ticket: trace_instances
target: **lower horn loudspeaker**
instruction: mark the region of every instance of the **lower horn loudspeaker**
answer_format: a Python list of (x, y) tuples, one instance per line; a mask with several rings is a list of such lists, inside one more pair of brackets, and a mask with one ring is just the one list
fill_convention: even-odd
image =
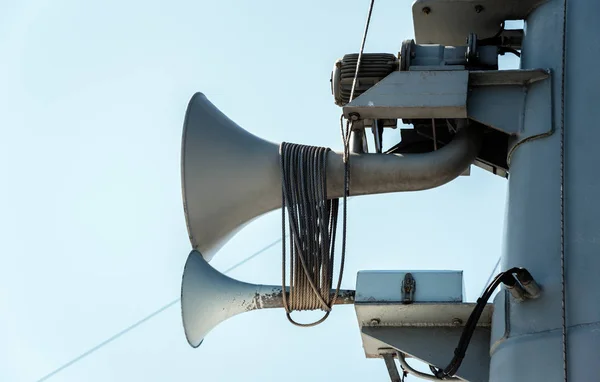
[[(256, 285), (238, 281), (223, 274), (211, 266), (199, 252), (194, 250), (189, 255), (184, 269), (181, 293), (181, 305), (184, 330), (188, 343), (194, 348), (200, 346), (208, 332), (223, 321), (231, 317), (244, 312), (260, 309), (273, 308), (283, 308), (283, 290), (281, 286)], [(334, 304), (352, 304), (354, 300), (354, 291), (341, 290)]]
[[(189, 236), (193, 247), (209, 262), (216, 252), (240, 229), (255, 218), (281, 206), (281, 177), (279, 145), (254, 136), (240, 127), (224, 115), (201, 93), (196, 93), (189, 102), (185, 118), (182, 145), (182, 183), (184, 206)], [(459, 131), (451, 142), (437, 151), (421, 154), (350, 154), (350, 195), (359, 195), (430, 189), (445, 184), (461, 175), (474, 161), (481, 146), (481, 130), (467, 125)], [(344, 165), (341, 153), (329, 152), (327, 160), (327, 194), (329, 198), (338, 198), (343, 195), (344, 183)]]

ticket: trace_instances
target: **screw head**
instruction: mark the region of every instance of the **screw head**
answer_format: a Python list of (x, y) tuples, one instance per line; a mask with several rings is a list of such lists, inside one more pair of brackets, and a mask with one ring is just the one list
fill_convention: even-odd
[(484, 7), (483, 6), (478, 4), (478, 5), (475, 6), (475, 9), (476, 13), (481, 13), (484, 9)]
[(458, 326), (462, 325), (463, 322), (462, 319), (458, 318), (454, 318), (452, 321), (452, 324), (456, 326)]
[(358, 113), (351, 113), (349, 116), (352, 121), (356, 121), (359, 120), (360, 116)]
[(429, 14), (431, 12), (431, 8), (429, 7), (424, 7), (423, 6), (422, 11), (425, 14)]
[(381, 323), (380, 319), (376, 318), (372, 319), (371, 319), (370, 323), (372, 326), (376, 326), (380, 324)]

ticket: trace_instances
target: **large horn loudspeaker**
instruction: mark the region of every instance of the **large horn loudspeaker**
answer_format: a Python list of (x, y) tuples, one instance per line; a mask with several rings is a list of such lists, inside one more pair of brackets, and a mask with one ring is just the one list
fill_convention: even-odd
[[(184, 204), (188, 232), (193, 247), (209, 262), (227, 240), (248, 222), (265, 213), (281, 207), (281, 178), (279, 145), (254, 136), (240, 127), (224, 115), (201, 93), (196, 93), (190, 100), (185, 117), (182, 146), (182, 184)], [(475, 159), (481, 146), (481, 131), (466, 124), (447, 145), (436, 151), (420, 154), (352, 154), (350, 160), (350, 195), (359, 195), (430, 189), (444, 184), (460, 176)], [(327, 160), (327, 194), (329, 198), (337, 198), (343, 195), (344, 166), (341, 153), (330, 151)]]

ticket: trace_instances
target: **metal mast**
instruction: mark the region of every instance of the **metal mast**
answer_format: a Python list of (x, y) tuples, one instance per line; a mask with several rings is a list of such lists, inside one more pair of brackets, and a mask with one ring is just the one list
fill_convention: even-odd
[[(390, 74), (355, 101), (343, 105), (347, 117), (355, 113), (364, 118), (409, 118), (417, 130), (424, 127), (425, 117), (433, 118), (429, 129), (435, 130), (435, 118), (451, 115), (449, 98), (461, 89), (460, 80), (450, 80), (460, 69), (450, 68), (449, 52), (464, 43), (464, 36), (468, 35), (465, 68), (469, 70), (466, 114), (471, 124), (477, 123), (508, 134), (508, 142), (503, 150), (503, 137), (489, 132), (475, 164), (497, 175), (506, 176), (509, 182), (502, 268), (523, 267), (532, 273), (544, 291), (539, 298), (523, 300), (506, 288), (498, 294), (493, 304), (493, 315), (489, 322), (489, 358), (478, 354), (485, 339), (485, 313), (472, 341), (477, 350), (466, 353), (464, 369), (456, 375), (467, 380), (514, 381), (590, 381), (600, 379), (592, 366), (600, 357), (600, 285), (597, 281), (600, 267), (600, 204), (596, 201), (600, 191), (600, 179), (595, 170), (600, 162), (600, 130), (594, 126), (600, 118), (600, 76), (590, 69), (590, 64), (600, 60), (600, 2), (593, 0), (454, 1), (450, 0), (417, 0), (413, 6), (416, 41), (404, 45), (399, 69), (422, 73), (418, 86), (410, 87), (409, 75)], [(360, 298), (360, 289), (368, 288), (358, 282), (356, 306), (367, 356), (386, 356), (385, 347), (439, 366), (439, 348), (448, 349), (457, 336), (443, 321), (444, 310), (422, 315), (414, 322), (396, 317), (386, 322), (367, 323), (362, 311), (368, 304)], [(522, 54), (519, 71), (496, 71), (484, 67), (480, 72), (472, 67), (490, 60), (482, 36), (489, 36), (496, 23), (522, 18), (525, 22), (524, 31), (505, 31), (495, 36), (499, 49), (507, 48)], [(426, 54), (427, 44), (445, 45), (446, 52), (436, 61)], [(505, 163), (491, 153), (499, 148), (505, 155)], [(415, 97), (426, 93), (427, 97), (413, 103)], [(425, 348), (415, 345), (420, 341), (428, 342)], [(489, 375), (482, 370), (489, 360)], [(371, 298), (383, 300), (376, 291)], [(410, 337), (417, 328), (420, 334), (415, 338)], [(428, 303), (427, 297), (414, 303)], [(415, 312), (422, 308), (417, 305), (410, 309)], [(387, 326), (384, 333), (377, 325)]]
[[(600, 265), (600, 177), (596, 170), (600, 160), (600, 151), (597, 147), (600, 137), (600, 130), (595, 126), (600, 119), (600, 75), (589, 68), (600, 59), (600, 23), (596, 20), (600, 12), (600, 2), (593, 0), (549, 0), (527, 15), (521, 63), (523, 69), (542, 67), (549, 68), (553, 75), (551, 100), (533, 90), (528, 94), (523, 126), (528, 135), (543, 134), (537, 139), (523, 142), (514, 151), (511, 158), (506, 223), (506, 240), (502, 264), (504, 268), (516, 265), (527, 267), (535, 276), (545, 291), (539, 299), (522, 304), (506, 298), (506, 294), (499, 294), (496, 300), (491, 345), (490, 381), (593, 381), (599, 378), (593, 366), (600, 358), (600, 286), (598, 282)], [(566, 328), (563, 327), (563, 303), (566, 316)], [(553, 132), (548, 137), (544, 133), (550, 126)], [(566, 286), (566, 294), (563, 299), (562, 286)]]

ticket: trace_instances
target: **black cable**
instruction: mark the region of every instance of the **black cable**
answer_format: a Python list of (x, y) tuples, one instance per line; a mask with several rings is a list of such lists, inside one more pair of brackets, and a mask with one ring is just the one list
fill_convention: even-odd
[(363, 53), (366, 42), (369, 27), (375, 0), (371, 0), (369, 6), (368, 13), (362, 38), (361, 45), (357, 61), (357, 64), (352, 84), (349, 102), (353, 100), (358, 77)]
[(500, 24), (500, 28), (499, 30), (494, 36), (482, 39), (478, 39), (477, 43), (481, 46), (492, 45), (499, 45), (501, 42), (501, 34), (504, 32), (505, 28), (505, 23), (504, 21)]
[[(328, 148), (294, 144), (283, 142), (280, 146), (280, 155), (282, 178), (282, 236), (285, 237), (286, 213), (287, 211), (290, 234), (290, 269), (289, 292), (282, 295), (288, 321), (299, 326), (314, 326), (324, 321), (328, 316), (340, 290), (343, 266), (342, 261), (337, 286), (332, 297), (330, 293), (333, 282), (334, 255), (339, 199), (328, 199), (326, 175)], [(291, 312), (297, 310), (314, 310), (320, 309), (326, 312), (320, 320), (309, 324), (301, 324), (292, 319)], [(282, 240), (282, 289), (286, 290), (286, 241)]]
[(494, 37), (495, 38), (500, 37), (503, 32), (504, 32), (505, 28), (505, 21), (502, 21), (500, 25), (500, 29), (496, 34)]
[(489, 38), (479, 39), (477, 42), (479, 46), (498, 46), (498, 55), (503, 55), (507, 53), (511, 53), (517, 56), (517, 57), (521, 57), (521, 53), (518, 50), (508, 46), (503, 46), (506, 42), (504, 38), (500, 36), (505, 30), (505, 23), (502, 21), (500, 30), (494, 36)]
[(498, 51), (498, 52), (500, 55), (504, 55), (506, 53), (511, 53), (517, 56), (517, 57), (521, 57), (521, 53), (517, 50), (513, 48), (509, 47), (500, 47)]
[(465, 325), (458, 344), (454, 352), (454, 356), (448, 365), (443, 369), (438, 369), (434, 367), (429, 367), (437, 378), (443, 380), (448, 378), (454, 376), (460, 367), (464, 358), (471, 339), (475, 331), (478, 322), (484, 310), (489, 299), (497, 287), (502, 283), (513, 285), (517, 282), (514, 275), (521, 276), (532, 276), (524, 269), (515, 267), (498, 274), (484, 291), (481, 297), (477, 299), (477, 303)]

